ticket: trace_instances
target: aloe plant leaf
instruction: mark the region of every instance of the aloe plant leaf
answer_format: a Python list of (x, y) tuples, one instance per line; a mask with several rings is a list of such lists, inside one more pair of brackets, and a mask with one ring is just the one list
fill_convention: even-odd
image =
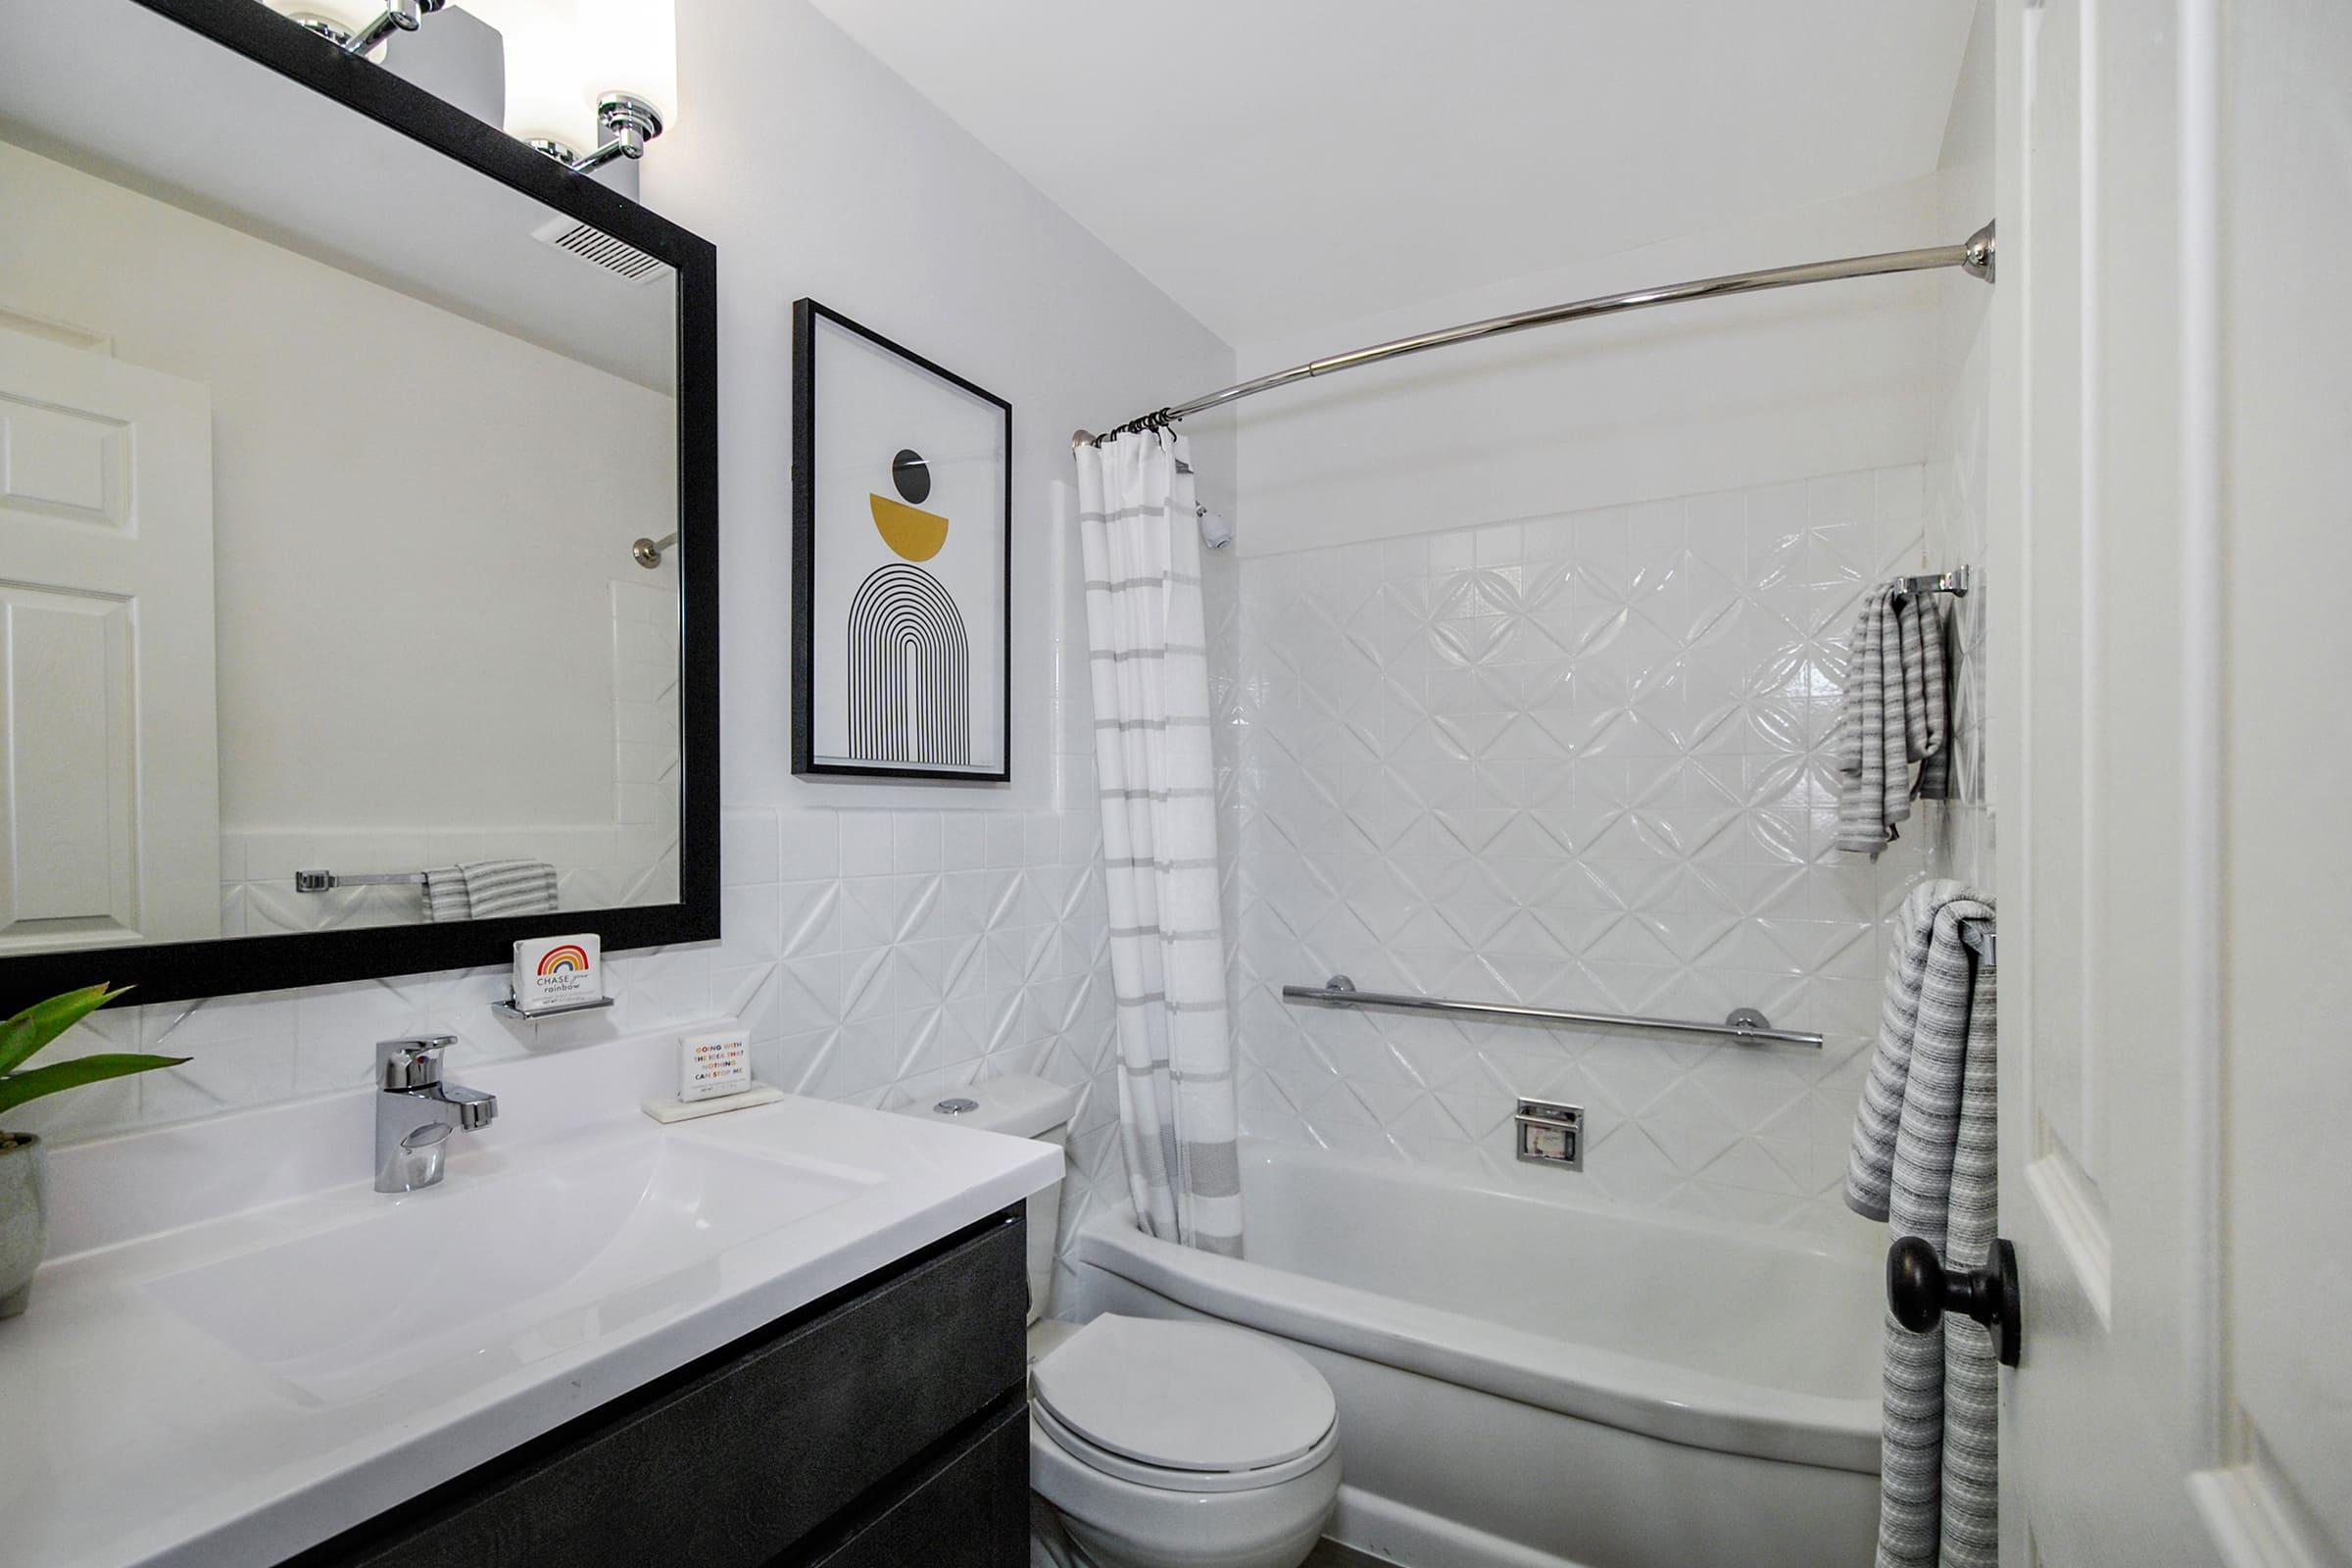
[(133, 1054), (96, 1054), (0, 1077), (0, 1115), (29, 1101), (87, 1084), (179, 1065), (192, 1058)]
[(36, 1004), (0, 1022), (0, 1075), (12, 1071), (81, 1019), (129, 988), (111, 988), (103, 983), (66, 993)]

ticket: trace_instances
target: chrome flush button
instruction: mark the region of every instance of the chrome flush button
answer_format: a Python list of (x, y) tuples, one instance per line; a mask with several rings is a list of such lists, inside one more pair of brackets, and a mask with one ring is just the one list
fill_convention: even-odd
[(935, 1103), (933, 1109), (935, 1113), (945, 1116), (956, 1116), (969, 1113), (979, 1108), (978, 1101), (967, 1098), (957, 1097), (944, 1100)]

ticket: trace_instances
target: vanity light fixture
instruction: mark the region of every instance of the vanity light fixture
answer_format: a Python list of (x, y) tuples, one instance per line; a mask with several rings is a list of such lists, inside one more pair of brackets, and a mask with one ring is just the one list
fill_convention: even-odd
[(600, 144), (572, 167), (585, 171), (617, 157), (640, 158), (646, 143), (675, 120), (677, 93), (675, 0), (577, 0), (582, 94), (596, 102)]
[(568, 164), (574, 172), (588, 172), (617, 158), (642, 158), (646, 143), (662, 132), (664, 122), (650, 103), (627, 94), (613, 93), (601, 98), (597, 107), (600, 142), (591, 152), (574, 157), (563, 146), (533, 142), (540, 150)]
[(302, 0), (296, 5), (272, 4), (272, 8), (352, 55), (366, 58), (384, 43), (397, 31), (416, 31), (423, 16), (442, 10), (448, 0)]
[(674, 118), (677, 91), (674, 0), (469, 0), (468, 7), (506, 36), (507, 131), (583, 174), (620, 159), (636, 160)]

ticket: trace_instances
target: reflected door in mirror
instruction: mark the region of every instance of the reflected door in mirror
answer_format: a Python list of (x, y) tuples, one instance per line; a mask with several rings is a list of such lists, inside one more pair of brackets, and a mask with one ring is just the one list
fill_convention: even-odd
[(102, 351), (0, 330), (0, 954), (131, 942), (201, 939), (219, 934), (220, 905), (217, 755), (210, 392), (200, 383), (114, 360)]

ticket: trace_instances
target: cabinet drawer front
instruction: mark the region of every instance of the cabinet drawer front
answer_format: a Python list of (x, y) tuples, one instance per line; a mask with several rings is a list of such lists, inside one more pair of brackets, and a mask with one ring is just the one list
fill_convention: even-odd
[(455, 1481), (423, 1508), (416, 1525), (383, 1533), (383, 1521), (302, 1561), (381, 1568), (504, 1568), (691, 1563), (700, 1568), (754, 1568), (794, 1546), (898, 1469), (1025, 1383), (1025, 1224), (1015, 1208), (948, 1248), (823, 1309), (785, 1320), (674, 1374), (648, 1396), (644, 1391), (582, 1418), (510, 1471)]
[(1028, 1568), (1029, 1548), (1028, 1421), (1026, 1399), (1013, 1399), (978, 1433), (929, 1464), (899, 1494), (841, 1541), (798, 1562), (815, 1568)]

